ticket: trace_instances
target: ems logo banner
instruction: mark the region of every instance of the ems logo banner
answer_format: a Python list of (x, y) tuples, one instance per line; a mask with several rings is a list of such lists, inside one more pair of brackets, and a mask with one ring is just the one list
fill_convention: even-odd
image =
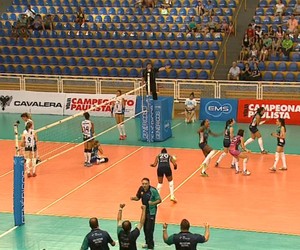
[(236, 119), (237, 115), (238, 101), (235, 99), (217, 99), (205, 98), (201, 98), (200, 105), (200, 113), (199, 117), (201, 120), (208, 119), (214, 121), (225, 121), (232, 118)]

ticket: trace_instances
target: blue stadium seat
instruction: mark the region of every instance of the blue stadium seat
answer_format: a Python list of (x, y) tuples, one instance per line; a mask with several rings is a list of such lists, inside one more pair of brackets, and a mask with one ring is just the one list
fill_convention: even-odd
[(179, 50), (181, 47), (179, 42), (178, 41), (174, 41), (171, 45), (171, 48), (174, 50)]
[(112, 68), (109, 73), (109, 76), (114, 77), (120, 76), (119, 75), (118, 69), (114, 68)]
[(191, 62), (189, 60), (185, 60), (182, 66), (182, 68), (187, 69), (191, 69), (192, 67)]
[(192, 68), (195, 69), (201, 69), (202, 67), (202, 65), (200, 61), (199, 60), (195, 60), (192, 64)]
[(83, 50), (83, 56), (86, 57), (91, 57), (92, 55), (92, 53), (90, 49), (87, 49)]
[(124, 7), (129, 7), (130, 5), (128, 1), (127, 0), (123, 0), (125, 1), (122, 1), (121, 6)]
[(207, 55), (207, 59), (213, 60), (216, 59), (216, 56), (214, 51), (209, 51)]
[(65, 57), (61, 57), (59, 60), (59, 65), (68, 65), (68, 62), (66, 58)]
[(273, 80), (273, 76), (271, 72), (265, 72), (263, 76), (263, 80), (266, 81), (272, 81)]
[(119, 76), (122, 77), (128, 77), (129, 74), (127, 69), (126, 68), (122, 68), (121, 70), (120, 68)]
[(121, 49), (120, 57), (123, 58), (128, 58), (129, 56), (128, 50), (124, 49), (122, 51)]
[(181, 3), (180, 0), (175, 0), (174, 4), (173, 2), (173, 7), (177, 7), (175, 8), (181, 7)]
[(200, 72), (198, 76), (198, 78), (204, 80), (208, 79), (208, 75), (207, 71), (204, 71), (204, 70)]
[(193, 70), (191, 70), (188, 74), (188, 78), (191, 79), (197, 79), (198, 78), (198, 74), (197, 71)]
[(143, 67), (143, 63), (141, 59), (136, 59), (134, 62), (134, 67), (137, 68), (142, 68)]
[(294, 62), (293, 62), (289, 64), (288, 70), (290, 71), (297, 72), (299, 69), (298, 64)]
[(124, 8), (120, 7), (122, 8), (118, 8), (117, 11), (117, 15), (121, 16), (125, 14)]
[(277, 68), (278, 71), (286, 71), (287, 70), (287, 66), (285, 62), (281, 62), (281, 64), (280, 62)]
[(267, 68), (268, 71), (276, 71), (277, 69), (276, 64), (273, 62), (269, 62), (269, 63), (266, 68)]
[(172, 68), (177, 69), (182, 69), (182, 65), (180, 60), (176, 59), (173, 63)]
[(35, 66), (34, 70), (34, 74), (43, 74), (43, 70), (41, 66)]
[(299, 52), (297, 53), (293, 53), (291, 57), (291, 60), (294, 62), (300, 62), (300, 57)]
[(17, 65), (15, 68), (15, 73), (19, 74), (23, 74), (24, 73), (24, 69), (22, 65)]
[(125, 67), (133, 67), (134, 65), (133, 60), (131, 59), (126, 59), (125, 63), (124, 64)]
[(178, 75), (178, 78), (181, 79), (187, 79), (188, 78), (188, 74), (187, 74), (186, 70), (181, 70)]
[(171, 8), (170, 13), (171, 16), (178, 16), (177, 11), (177, 9), (175, 8)]
[(98, 68), (97, 67), (93, 67), (91, 70), (91, 75), (94, 76), (99, 76), (100, 73)]
[(70, 57), (67, 65), (72, 66), (76, 66), (77, 64), (77, 62), (75, 58), (73, 57), (71, 57), (71, 59)]
[(80, 71), (79, 67), (74, 67), (71, 72), (71, 74), (77, 76), (81, 75), (81, 71)]
[(113, 49), (112, 51), (111, 49), (110, 56), (110, 57), (115, 58), (119, 58), (119, 51), (117, 49)]
[(160, 15), (160, 12), (158, 8), (154, 8), (153, 10), (152, 8), (152, 15), (156, 15), (156, 16)]
[(5, 66), (0, 64), (0, 73), (6, 73), (6, 67)]
[(32, 58), (32, 64), (37, 65), (38, 65), (42, 64), (39, 57), (35, 56)]
[(138, 71), (134, 68), (135, 69), (131, 69), (129, 72), (129, 75), (127, 76), (132, 77), (138, 77), (139, 75)]
[(115, 65), (115, 61), (114, 60), (110, 58), (111, 59), (106, 60), (105, 65), (108, 67), (114, 67)]
[(155, 50), (151, 50), (149, 53), (148, 57), (154, 59), (156, 59), (157, 58), (157, 54)]
[[(22, 59), (23, 63), (24, 64), (32, 64), (31, 59), (27, 56), (23, 57), (23, 61)], [(47, 56), (46, 58), (48, 59)], [(41, 61), (41, 63), (42, 63), (42, 62)]]
[(53, 65), (58, 65), (58, 59), (55, 57), (51, 57), (50, 60), (50, 64)]
[(279, 72), (277, 72), (274, 77), (274, 81), (276, 81), (280, 82), (284, 81), (284, 77), (283, 73)]
[(288, 82), (294, 82), (295, 80), (295, 74), (290, 72), (288, 72), (285, 77), (285, 80)]
[(202, 50), (209, 50), (209, 44), (208, 43), (204, 41), (204, 42), (201, 43), (200, 48)]
[(90, 75), (90, 71), (88, 67), (83, 67), (81, 70), (81, 75), (85, 76), (89, 76)]
[[(25, 74), (33, 74), (33, 67), (31, 65), (27, 65), (25, 68)], [(11, 73), (13, 72), (9, 72), (7, 73)]]
[(44, 71), (44, 74), (49, 75), (50, 75), (52, 74), (52, 70), (50, 66), (46, 66), (43, 71)]
[(186, 55), (185, 51), (182, 50), (177, 53), (177, 58), (180, 59), (186, 59)]
[(264, 71), (266, 69), (265, 64), (264, 62), (259, 62), (258, 65), (258, 69), (259, 67), (260, 71)]
[(172, 69), (172, 70), (169, 71), (168, 76), (169, 78), (176, 79), (177, 77), (177, 71)]
[(96, 62), (96, 65), (100, 67), (104, 67), (105, 66), (105, 62), (103, 58), (99, 58)]
[(205, 61), (203, 64), (203, 69), (208, 69), (208, 70), (212, 69), (212, 65), (210, 61)]
[(109, 40), (106, 45), (107, 48), (115, 48), (115, 44), (114, 41), (110, 40)]
[(10, 50), (10, 54), (14, 55), (18, 55), (19, 53), (19, 49), (16, 47), (12, 47)]

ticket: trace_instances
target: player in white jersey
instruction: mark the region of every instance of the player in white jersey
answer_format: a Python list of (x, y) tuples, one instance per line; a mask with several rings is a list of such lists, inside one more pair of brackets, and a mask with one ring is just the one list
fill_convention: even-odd
[(189, 98), (186, 99), (185, 104), (185, 121), (186, 123), (190, 123), (195, 122), (196, 118), (195, 115), (195, 111), (197, 104), (197, 102), (195, 98), (194, 97), (194, 92), (192, 92), (189, 97)]
[(83, 136), (83, 140), (85, 141), (84, 146), (84, 155), (85, 161), (84, 166), (88, 167), (92, 166), (91, 161), (91, 156), (93, 144), (94, 129), (94, 125), (93, 122), (90, 121), (90, 114), (87, 112), (86, 112), (82, 115), (84, 115), (85, 119), (81, 124), (81, 128)]
[[(33, 123), (29, 122), (27, 122), (26, 127), (22, 135), (21, 143), (21, 147), (24, 147), (24, 152), (25, 162), (27, 177), (36, 176), (36, 147), (37, 137), (33, 129)], [(31, 172), (31, 168), (32, 170), (32, 175)]]
[(125, 100), (122, 96), (122, 94), (121, 90), (118, 90), (116, 96), (115, 100), (112, 102), (112, 106), (111, 111), (113, 116), (114, 114), (116, 121), (120, 136), (119, 139), (122, 140), (126, 139), (127, 135), (126, 135), (124, 122), (125, 104)]
[[(21, 117), (25, 124), (25, 129), (26, 127), (26, 126), (28, 122), (32, 123), (32, 128), (34, 131), (34, 121), (32, 119), (30, 114), (26, 112), (24, 113), (23, 114), (22, 112)], [(36, 164), (37, 164), (42, 161), (41, 160), (39, 157), (37, 146), (36, 144)]]

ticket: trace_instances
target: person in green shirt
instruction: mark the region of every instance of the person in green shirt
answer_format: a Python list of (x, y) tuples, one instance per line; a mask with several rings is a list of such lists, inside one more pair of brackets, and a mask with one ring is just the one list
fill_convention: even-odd
[(293, 42), (290, 38), (288, 34), (286, 34), (282, 42), (282, 51), (285, 56), (289, 57), (289, 55), (293, 47)]
[(155, 226), (155, 221), (157, 210), (157, 205), (161, 202), (161, 198), (156, 188), (150, 186), (150, 182), (149, 178), (143, 178), (142, 181), (142, 185), (138, 190), (135, 196), (131, 197), (130, 199), (134, 201), (137, 201), (141, 199), (142, 203), (142, 204), (146, 206), (146, 215), (144, 227), (144, 232), (146, 244), (143, 245), (143, 248), (148, 248), (148, 250), (150, 250), (154, 248), (154, 241), (153, 237)]
[(196, 24), (194, 20), (194, 16), (193, 18), (192, 16), (191, 21), (188, 25), (188, 27), (189, 33), (196, 32), (197, 32), (197, 28)]

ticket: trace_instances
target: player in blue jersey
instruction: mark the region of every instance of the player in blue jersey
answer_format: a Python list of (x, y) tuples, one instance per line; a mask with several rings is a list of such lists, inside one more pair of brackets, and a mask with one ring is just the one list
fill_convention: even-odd
[(195, 111), (197, 104), (197, 102), (195, 98), (194, 97), (194, 92), (192, 92), (189, 97), (189, 98), (186, 99), (185, 104), (185, 122), (187, 123), (191, 123), (195, 121), (196, 119), (195, 115)]
[(125, 109), (125, 100), (122, 96), (122, 94), (121, 90), (118, 90), (116, 96), (115, 100), (112, 102), (112, 106), (111, 110), (112, 114), (114, 114), (117, 125), (119, 132), (120, 135), (119, 139), (121, 140), (125, 140), (127, 136), (126, 134), (124, 121)]
[(101, 146), (99, 141), (97, 140), (93, 140), (93, 143), (91, 155), (91, 161), (89, 161), (93, 164), (99, 164), (103, 163), (108, 162), (108, 158), (103, 156), (102, 156), (104, 151), (103, 150)]
[(286, 141), (286, 134), (285, 119), (281, 118), (278, 118), (276, 121), (276, 125), (278, 126), (277, 131), (271, 134), (272, 136), (277, 138), (277, 146), (275, 156), (275, 160), (272, 168), (270, 168), (270, 171), (275, 172), (280, 156), (281, 158), (283, 166), (278, 170), (287, 170), (286, 157), (285, 158), (284, 148)]
[(200, 167), (201, 171), (201, 176), (204, 177), (208, 177), (208, 175), (206, 172), (207, 169), (211, 160), (211, 159), (216, 152), (216, 151), (211, 148), (208, 144), (208, 139), (209, 135), (215, 136), (216, 137), (221, 135), (224, 133), (220, 134), (217, 134), (211, 131), (210, 127), (210, 123), (208, 119), (201, 121), (201, 125), (198, 131), (199, 137), (199, 146), (203, 153), (205, 157), (205, 158)]
[(245, 142), (245, 146), (246, 146), (251, 143), (257, 138), (258, 139), (258, 143), (262, 154), (267, 154), (267, 152), (264, 148), (263, 144), (263, 140), (260, 131), (258, 130), (258, 126), (263, 124), (267, 121), (264, 120), (263, 122), (261, 119), (265, 112), (265, 108), (263, 107), (259, 107), (256, 112), (252, 118), (252, 120), (249, 126), (249, 129), (251, 133), (251, 137)]
[(173, 156), (169, 155), (166, 149), (164, 148), (163, 147), (160, 154), (155, 158), (155, 162), (149, 166), (154, 167), (158, 166), (157, 171), (158, 183), (157, 188), (156, 188), (159, 193), (161, 189), (163, 184), (163, 178), (165, 175), (169, 183), (170, 195), (170, 197), (171, 201), (176, 202), (176, 199), (174, 195), (174, 185), (171, 167), (170, 168), (170, 163), (172, 163), (175, 171), (177, 168), (177, 164)]
[[(223, 146), (224, 147), (223, 152), (220, 156), (215, 165), (215, 167), (218, 167), (220, 162), (221, 162), (224, 157), (228, 154), (229, 150), (230, 143), (232, 139), (234, 136), (234, 130), (233, 126), (235, 122), (234, 119), (230, 119), (226, 121), (224, 133)], [(234, 166), (235, 162), (234, 157), (231, 164), (231, 166), (235, 167)]]
[(92, 121), (90, 121), (90, 114), (87, 112), (86, 112), (82, 115), (86, 118), (85, 119), (81, 124), (81, 128), (83, 136), (84, 146), (84, 155), (85, 161), (84, 166), (88, 167), (92, 166), (91, 160), (91, 156), (93, 143), (94, 129), (94, 125)]

